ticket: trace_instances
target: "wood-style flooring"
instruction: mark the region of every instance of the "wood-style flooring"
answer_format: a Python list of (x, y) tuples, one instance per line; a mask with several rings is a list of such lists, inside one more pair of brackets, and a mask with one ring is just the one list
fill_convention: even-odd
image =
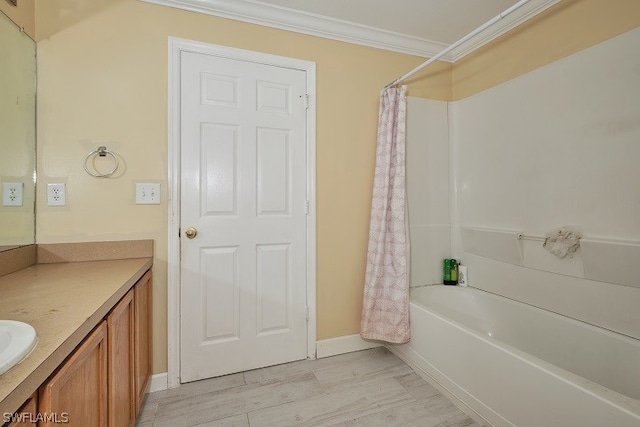
[(381, 427), (404, 426), (435, 427), (480, 427), (474, 421), (461, 411), (446, 397), (415, 373), (410, 367), (384, 347), (315, 360), (306, 360), (185, 384), (177, 388), (151, 393), (147, 396), (137, 423), (138, 427), (185, 427), (189, 426), (262, 427), (306, 426), (344, 426)]

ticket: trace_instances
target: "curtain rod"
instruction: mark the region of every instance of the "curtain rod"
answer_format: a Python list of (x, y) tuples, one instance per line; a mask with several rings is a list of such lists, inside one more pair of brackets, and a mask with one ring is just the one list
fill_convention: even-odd
[(20, 32), (25, 33), (24, 27), (20, 25), (11, 18), (8, 14), (1, 10), (0, 11), (5, 16), (6, 16), (7, 20), (8, 18), (10, 22), (15, 25)]
[(35, 43), (35, 42), (34, 38), (25, 31), (24, 27), (20, 25), (11, 18), (8, 14), (1, 10), (0, 11), (13, 25), (15, 25), (18, 30), (29, 38)]
[(532, 0), (520, 0), (520, 1), (485, 23), (468, 34), (442, 51), (420, 65), (404, 75), (385, 86), (385, 89), (396, 86), (426, 67), (439, 59), (451, 51), (497, 22)]

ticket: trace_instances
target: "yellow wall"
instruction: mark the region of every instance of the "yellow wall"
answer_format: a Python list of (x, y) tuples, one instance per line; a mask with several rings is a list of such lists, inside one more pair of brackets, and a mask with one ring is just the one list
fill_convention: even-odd
[[(640, 26), (640, 0), (563, 0), (536, 17), (511, 31), (489, 44), (456, 62), (453, 67), (452, 75), (453, 85), (453, 100), (462, 99), (528, 72), (573, 54), (608, 39)], [(630, 56), (638, 53), (629, 51)]]
[[(154, 372), (166, 371), (167, 153), (167, 37), (174, 36), (317, 62), (317, 239), (317, 262), (318, 340), (358, 333), (359, 326), (375, 148), (378, 93), (385, 84), (420, 63), (424, 59), (153, 5), (135, 0), (47, 0), (39, 3), (36, 12), (39, 75), (38, 98), (38, 190), (37, 239), (38, 243), (151, 238), (156, 241), (154, 300)], [(460, 99), (592, 45), (637, 24), (637, 0), (565, 0), (544, 15), (454, 65), (439, 64), (410, 80), (410, 95), (443, 100)], [(121, 155), (127, 172), (115, 179), (101, 180), (89, 177), (81, 167), (85, 155), (99, 145), (106, 145)], [(136, 206), (133, 202), (135, 181), (159, 181), (164, 185), (162, 206)], [(62, 208), (46, 207), (44, 191), (46, 182), (66, 181), (69, 205)], [(551, 27), (562, 37), (547, 40)]]
[(4, 0), (0, 2), (0, 11), (4, 12), (6, 15), (18, 25), (24, 28), (24, 30), (32, 39), (36, 40), (35, 19), (35, 0), (19, 0), (17, 6), (14, 6)]
[[(166, 371), (167, 153), (167, 67), (168, 35), (313, 61), (317, 62), (317, 337), (322, 339), (358, 333), (365, 265), (369, 215), (375, 152), (378, 95), (384, 85), (420, 62), (421, 58), (267, 28), (130, 0), (110, 1), (108, 7), (67, 9), (68, 24), (60, 25), (59, 8), (69, 6), (69, 1), (48, 0), (37, 5), (39, 82), (38, 91), (38, 188), (37, 243), (153, 238), (156, 243), (154, 298), (154, 372)], [(90, 178), (81, 167), (84, 156), (99, 145), (105, 145), (121, 155), (127, 172), (115, 179)], [(134, 200), (134, 181), (157, 181), (163, 184), (163, 203), (159, 206), (135, 206)], [(55, 208), (46, 206), (44, 189), (47, 182), (67, 182), (68, 206)], [(442, 73), (434, 85), (433, 79), (417, 89), (426, 96), (442, 99), (450, 97), (450, 73)]]

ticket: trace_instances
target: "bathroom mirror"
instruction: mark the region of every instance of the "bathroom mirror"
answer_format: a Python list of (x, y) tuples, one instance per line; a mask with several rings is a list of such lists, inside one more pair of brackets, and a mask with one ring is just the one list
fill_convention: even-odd
[(0, 191), (2, 198), (0, 205), (0, 251), (35, 243), (35, 161), (36, 125), (35, 121), (36, 107), (36, 43), (4, 14), (0, 12)]

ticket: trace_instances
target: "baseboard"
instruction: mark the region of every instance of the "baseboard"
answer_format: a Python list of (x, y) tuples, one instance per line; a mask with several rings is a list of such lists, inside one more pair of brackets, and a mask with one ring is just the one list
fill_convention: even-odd
[[(383, 345), (382, 343), (373, 341), (366, 341), (361, 338), (359, 334), (352, 335), (317, 341), (316, 346), (317, 358), (321, 358), (357, 351), (378, 347)], [(154, 374), (151, 378), (149, 392), (161, 391), (168, 389), (168, 372)]]
[(367, 341), (362, 339), (359, 334), (357, 334), (340, 337), (317, 341), (316, 344), (316, 348), (317, 358), (321, 358), (357, 351), (378, 347), (383, 345), (382, 343), (373, 341)]
[(164, 372), (166, 373), (161, 373), (152, 375), (149, 388), (149, 392), (152, 392), (166, 390), (168, 387), (168, 373)]
[[(383, 345), (382, 343), (373, 341), (367, 341), (362, 339), (359, 334), (352, 335), (317, 341), (316, 346), (317, 358), (321, 358), (357, 351), (378, 347)], [(166, 390), (168, 387), (168, 372), (152, 375), (149, 390), (151, 392)]]

